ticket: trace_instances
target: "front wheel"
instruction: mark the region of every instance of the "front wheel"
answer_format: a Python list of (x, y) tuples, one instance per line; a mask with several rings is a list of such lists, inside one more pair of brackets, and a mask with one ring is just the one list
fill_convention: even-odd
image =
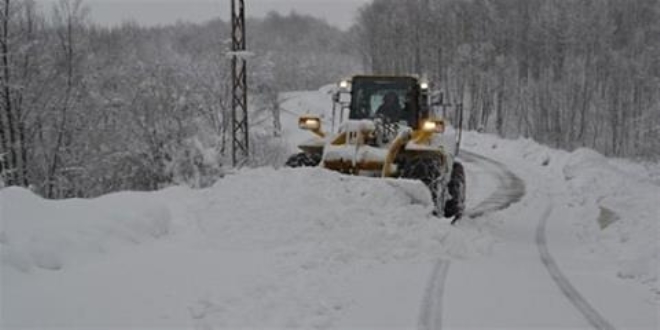
[(448, 192), (451, 199), (446, 202), (444, 209), (445, 217), (454, 217), (457, 219), (462, 217), (465, 208), (466, 186), (466, 179), (464, 167), (460, 162), (454, 162), (450, 180), (448, 184)]
[(445, 186), (443, 182), (443, 173), (442, 164), (440, 158), (427, 155), (420, 155), (405, 160), (402, 165), (400, 176), (403, 178), (420, 180), (429, 188), (434, 206), (434, 214), (439, 215), (444, 214), (443, 210), (445, 198)]

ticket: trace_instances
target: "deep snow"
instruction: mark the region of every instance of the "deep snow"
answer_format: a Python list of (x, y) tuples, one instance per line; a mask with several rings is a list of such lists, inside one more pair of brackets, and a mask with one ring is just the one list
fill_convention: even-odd
[(222, 180), (212, 188), (197, 191), (175, 188), (149, 194), (123, 193), (88, 201), (51, 202), (40, 199), (23, 189), (9, 188), (1, 191), (3, 210), (3, 243), (2, 314), (6, 327), (56, 325), (85, 327), (97, 324), (108, 326), (170, 325), (183, 327), (205, 322), (232, 327), (243, 326), (328, 326), (351, 304), (350, 291), (343, 285), (352, 275), (373, 267), (402, 261), (422, 264), (440, 255), (462, 257), (479, 254), (481, 234), (474, 231), (452, 230), (449, 225), (430, 216), (431, 209), (427, 190), (421, 183), (348, 177), (318, 169), (294, 170), (255, 169), (243, 171)]
[[(457, 226), (431, 216), (430, 196), (422, 184), (410, 181), (349, 177), (319, 169), (292, 170), (263, 168), (237, 171), (206, 190), (175, 187), (152, 193), (122, 192), (90, 200), (46, 201), (21, 188), (0, 189), (0, 328), (186, 328), (190, 329), (245, 328), (423, 328), (424, 305), (438, 297), (443, 309), (435, 317), (447, 328), (470, 327), (475, 328), (588, 327), (588, 323), (560, 293), (540, 261), (533, 239), (544, 210), (548, 210), (547, 247), (566, 276), (588, 302), (617, 328), (658, 328), (658, 287), (660, 187), (653, 179), (656, 167), (643, 166), (629, 161), (608, 159), (590, 150), (557, 151), (528, 140), (503, 140), (490, 135), (467, 133), (462, 147), (500, 162), (524, 181), (526, 193), (522, 201), (504, 210), (461, 221)], [(295, 113), (320, 113), (318, 102), (329, 97), (326, 91), (287, 93), (285, 135), (293, 145), (310, 133), (296, 131)], [(466, 162), (468, 177), (468, 209), (473, 208), (499, 188), (498, 173), (484, 164)], [(450, 262), (442, 288), (434, 279), (439, 262)]]

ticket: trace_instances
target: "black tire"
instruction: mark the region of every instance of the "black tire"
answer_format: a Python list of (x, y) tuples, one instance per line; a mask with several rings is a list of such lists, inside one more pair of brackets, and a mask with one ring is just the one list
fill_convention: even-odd
[(450, 181), (447, 188), (449, 197), (450, 198), (446, 203), (444, 209), (444, 215), (449, 218), (454, 217), (459, 218), (463, 215), (465, 207), (466, 187), (466, 179), (464, 167), (461, 163), (455, 162), (453, 165)]
[(400, 177), (410, 179), (416, 179), (421, 181), (429, 188), (435, 208), (434, 209), (434, 214), (438, 215), (443, 208), (445, 196), (444, 189), (442, 182), (442, 165), (440, 159), (429, 155), (423, 155), (419, 156), (415, 156), (402, 162), (401, 165)]
[(314, 167), (319, 165), (321, 161), (321, 156), (316, 154), (310, 154), (302, 152), (301, 153), (295, 154), (289, 157), (284, 166), (295, 168), (300, 167)]

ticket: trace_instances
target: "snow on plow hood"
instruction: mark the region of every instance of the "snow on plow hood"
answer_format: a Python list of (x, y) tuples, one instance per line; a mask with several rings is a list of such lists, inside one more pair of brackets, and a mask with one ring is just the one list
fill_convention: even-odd
[(376, 128), (375, 123), (371, 120), (346, 120), (339, 128), (339, 133), (345, 132), (368, 131), (374, 131)]
[[(327, 143), (324, 149), (324, 153), (323, 157), (324, 161), (348, 161), (354, 164), (359, 163), (383, 163), (387, 156), (389, 149), (381, 147), (379, 148), (366, 145), (345, 144), (337, 145)], [(352, 133), (367, 134), (376, 130), (376, 126), (373, 120), (348, 120), (339, 127), (339, 133)], [(409, 131), (409, 128), (405, 127), (401, 131)]]
[(333, 145), (329, 144), (325, 146), (323, 159), (329, 161), (343, 161), (341, 160), (352, 161), (353, 163), (372, 162), (384, 162), (388, 152), (388, 150), (383, 148), (377, 148), (366, 145), (361, 146), (357, 149), (355, 145)]

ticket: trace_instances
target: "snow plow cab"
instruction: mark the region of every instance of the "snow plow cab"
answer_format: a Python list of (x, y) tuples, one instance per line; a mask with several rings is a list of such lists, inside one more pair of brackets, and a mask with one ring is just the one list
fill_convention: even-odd
[[(355, 76), (350, 80), (342, 81), (334, 95), (335, 107), (341, 108), (340, 123), (336, 132), (323, 131), (321, 117), (307, 115), (299, 117), (299, 128), (311, 131), (315, 137), (298, 146), (301, 152), (290, 157), (285, 164), (290, 167), (317, 166), (347, 174), (421, 180), (430, 190), (435, 207), (434, 215), (457, 219), (463, 214), (465, 197), (465, 173), (462, 165), (454, 160), (458, 148), (442, 138), (447, 126), (445, 119), (431, 114), (429, 103), (430, 92), (429, 83), (412, 76)], [(344, 114), (347, 109), (348, 119)], [(335, 112), (333, 108), (333, 124)]]

